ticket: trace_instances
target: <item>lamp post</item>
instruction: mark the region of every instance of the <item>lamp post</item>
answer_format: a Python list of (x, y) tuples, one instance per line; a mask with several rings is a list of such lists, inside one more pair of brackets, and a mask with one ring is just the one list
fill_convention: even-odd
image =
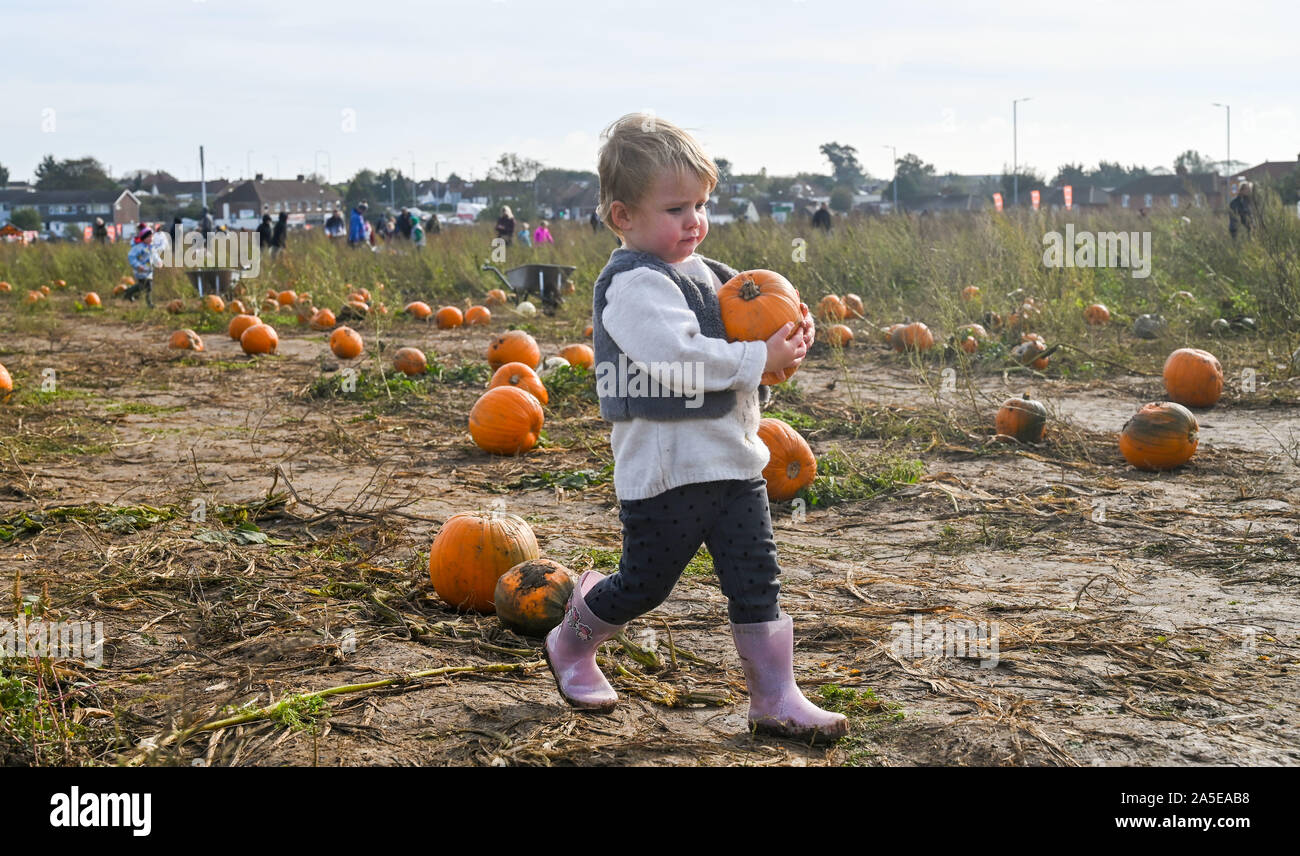
[(1018, 128), (1017, 105), (1021, 102), (1031, 100), (1031, 96), (1013, 100), (1013, 205), (1018, 206)]
[(328, 181), (332, 184), (332, 158), (329, 151), (325, 150), (316, 150), (314, 154), (314, 159), (313, 172), (319, 175), (318, 163), (320, 154), (325, 154), (327, 161)]
[(898, 201), (897, 176), (897, 164), (896, 147), (891, 145), (882, 145), (882, 147), (890, 149), (892, 153), (893, 173), (893, 179), (891, 183), (893, 187), (893, 213), (897, 213)]
[(1214, 102), (1213, 106), (1224, 108), (1226, 112), (1227, 134), (1227, 159), (1225, 162), (1225, 178), (1230, 177), (1232, 169), (1231, 166), (1231, 150), (1230, 143), (1231, 137), (1230, 132), (1231, 128), (1230, 113), (1230, 105)]

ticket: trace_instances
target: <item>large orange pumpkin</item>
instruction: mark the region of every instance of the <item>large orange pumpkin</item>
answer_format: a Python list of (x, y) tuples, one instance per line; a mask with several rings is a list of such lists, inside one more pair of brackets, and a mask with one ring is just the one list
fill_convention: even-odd
[(169, 339), (169, 347), (173, 349), (185, 349), (197, 351), (204, 351), (204, 346), (202, 340), (193, 330), (188, 329), (184, 329), (173, 332)]
[(491, 317), (491, 312), (486, 306), (476, 305), (469, 308), (464, 315), (464, 322), (468, 325), (485, 325), (490, 323)]
[(1048, 414), (1045, 407), (1026, 393), (1021, 397), (1014, 397), (1005, 401), (995, 416), (996, 434), (1010, 436), (1024, 443), (1035, 443), (1040, 442), (1044, 434)]
[(1120, 452), (1131, 465), (1144, 470), (1167, 470), (1180, 466), (1190, 460), (1198, 445), (1198, 422), (1187, 408), (1175, 402), (1145, 404), (1124, 426), (1119, 437)]
[(260, 322), (247, 328), (240, 337), (241, 347), (246, 354), (274, 354), (278, 347), (278, 335), (274, 328), (267, 324)]
[(247, 314), (240, 314), (232, 318), (228, 326), (228, 334), (232, 340), (240, 341), (243, 333), (250, 327), (262, 323), (260, 319), (255, 316)]
[(1219, 400), (1223, 386), (1223, 371), (1220, 363), (1214, 355), (1201, 349), (1183, 348), (1172, 352), (1164, 365), (1163, 376), (1167, 393), (1170, 400), (1188, 407), (1211, 407)]
[(397, 370), (409, 376), (417, 376), (423, 374), (427, 371), (427, 359), (424, 353), (416, 347), (406, 347), (398, 350), (394, 356), (394, 365)]
[(452, 306), (446, 306), (439, 309), (436, 315), (436, 320), (437, 326), (441, 329), (449, 329), (461, 326), (464, 322), (464, 316), (459, 308)]
[(432, 310), (427, 303), (420, 301), (413, 301), (405, 306), (404, 311), (413, 317), (422, 320), (428, 319), (432, 314)]
[(515, 515), (495, 511), (482, 513), (459, 513), (447, 520), (432, 543), (429, 562), (430, 579), (435, 591), (442, 600), (457, 609), (493, 613), (497, 579), (519, 563), (539, 558), (540, 550), (534, 534), (526, 521)]
[(544, 422), (544, 412), (538, 399), (530, 393), (516, 386), (504, 385), (488, 389), (474, 404), (469, 417), (469, 430), (476, 444), (483, 450), (493, 454), (513, 455), (528, 451), (536, 445)]
[(364, 342), (359, 333), (347, 326), (341, 326), (334, 330), (329, 339), (329, 346), (334, 355), (342, 359), (353, 359), (359, 356), (364, 349)]
[(773, 501), (783, 502), (794, 498), (798, 492), (813, 482), (816, 476), (816, 460), (806, 440), (784, 421), (772, 418), (763, 418), (759, 422), (758, 435), (769, 450), (769, 461), (763, 471), (769, 497)]
[(572, 344), (563, 348), (558, 354), (574, 366), (581, 366), (589, 370), (594, 370), (594, 350), (586, 344)]
[[(742, 272), (724, 284), (718, 294), (721, 315), (727, 336), (733, 341), (766, 341), (787, 323), (799, 326), (803, 321), (799, 294), (784, 276), (769, 270), (759, 269)], [(780, 383), (792, 376), (798, 367), (762, 375), (762, 383), (768, 385)]]
[(542, 638), (562, 621), (574, 584), (570, 571), (555, 561), (539, 558), (523, 562), (513, 567), (498, 579), (495, 587), (494, 602), (496, 612), (503, 625), (524, 636)]
[(549, 395), (543, 383), (534, 370), (525, 364), (513, 361), (498, 368), (489, 382), (489, 388), (506, 385), (516, 386), (531, 393), (544, 405), (549, 402)]
[(11, 375), (3, 364), (0, 364), (0, 401), (7, 400), (12, 392), (13, 388), (13, 383)]
[(535, 339), (525, 331), (511, 330), (496, 337), (489, 346), (487, 353), (487, 360), (494, 371), (509, 362), (520, 362), (532, 368), (536, 367), (541, 361), (540, 349)]
[(895, 328), (891, 335), (891, 345), (896, 352), (909, 351), (926, 351), (934, 345), (934, 337), (928, 326), (921, 322), (914, 322)]

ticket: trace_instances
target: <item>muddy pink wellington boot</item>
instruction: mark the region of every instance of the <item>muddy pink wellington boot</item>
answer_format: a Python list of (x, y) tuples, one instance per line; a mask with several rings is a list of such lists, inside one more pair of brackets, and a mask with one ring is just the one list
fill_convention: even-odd
[(819, 743), (831, 742), (844, 736), (848, 729), (847, 718), (841, 714), (823, 710), (812, 703), (802, 693), (795, 682), (793, 670), (793, 620), (782, 612), (776, 621), (748, 624), (731, 624), (734, 641), (740, 657), (750, 695), (748, 718), (752, 728), (759, 732)]
[(604, 578), (602, 574), (589, 570), (583, 574), (572, 592), (562, 623), (550, 631), (544, 642), (545, 656), (563, 697), (574, 707), (602, 711), (612, 710), (619, 698), (596, 664), (595, 657), (598, 646), (618, 633), (624, 625), (607, 624), (595, 616), (586, 605), (583, 596)]

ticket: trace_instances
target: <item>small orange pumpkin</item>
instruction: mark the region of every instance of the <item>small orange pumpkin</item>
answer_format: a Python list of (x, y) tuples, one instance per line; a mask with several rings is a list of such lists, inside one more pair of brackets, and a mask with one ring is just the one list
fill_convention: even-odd
[(433, 313), (431, 308), (428, 304), (421, 301), (413, 301), (405, 306), (404, 311), (413, 317), (422, 320), (428, 319)]
[(891, 345), (896, 352), (912, 351), (927, 351), (934, 345), (934, 337), (928, 326), (921, 322), (913, 322), (894, 329), (891, 335)]
[(0, 401), (4, 401), (8, 399), (13, 390), (13, 383), (11, 375), (4, 365), (0, 363)]
[(494, 371), (509, 362), (520, 362), (534, 369), (540, 362), (541, 358), (539, 346), (535, 339), (525, 331), (513, 330), (501, 334), (491, 342), (487, 351), (487, 360)]
[(342, 359), (353, 359), (359, 356), (364, 349), (364, 341), (360, 334), (348, 326), (341, 326), (334, 330), (329, 339), (329, 346), (334, 355)]
[(843, 302), (848, 312), (852, 317), (859, 318), (865, 318), (865, 312), (864, 305), (860, 296), (852, 293), (846, 293), (843, 298)]
[(1094, 303), (1085, 309), (1084, 314), (1087, 324), (1094, 326), (1100, 326), (1106, 324), (1110, 321), (1110, 313), (1108, 309), (1105, 305), (1098, 303)]
[(333, 329), (337, 322), (334, 313), (327, 308), (322, 308), (313, 314), (310, 321), (310, 326), (314, 329), (323, 331)]
[(1223, 371), (1220, 363), (1214, 355), (1204, 350), (1192, 348), (1181, 348), (1171, 353), (1164, 366), (1163, 377), (1169, 399), (1188, 407), (1211, 407), (1220, 399), (1223, 386)]
[(971, 285), (964, 288), (961, 293), (961, 299), (967, 303), (976, 299), (980, 296), (980, 290), (977, 286)]
[(226, 311), (236, 315), (245, 314), (251, 314), (243, 302), (238, 299), (234, 299), (227, 304)]
[(166, 311), (171, 314), (181, 314), (184, 310), (184, 302), (180, 299), (175, 299), (166, 304)]
[(515, 632), (528, 637), (542, 638), (563, 620), (574, 583), (569, 570), (553, 560), (538, 558), (523, 562), (511, 568), (497, 580), (494, 595), (495, 610), (503, 625)]
[(512, 362), (502, 366), (495, 371), (489, 383), (489, 388), (505, 385), (513, 385), (530, 392), (544, 405), (548, 404), (549, 398), (548, 392), (540, 378), (532, 368), (522, 363)]
[(485, 325), (490, 323), (491, 319), (491, 312), (486, 306), (476, 305), (469, 308), (464, 315), (464, 322), (468, 325)]
[(280, 306), (293, 306), (297, 300), (297, 294), (291, 290), (285, 290), (278, 293), (277, 297), (277, 301)]
[(118, 283), (114, 288), (112, 293), (114, 297), (123, 294), (129, 286), (122, 283)]
[(1144, 470), (1169, 470), (1185, 464), (1194, 454), (1198, 445), (1198, 425), (1196, 419), (1186, 407), (1174, 402), (1148, 403), (1126, 422), (1119, 436), (1119, 447), (1122, 455), (1131, 465)]
[(279, 302), (273, 297), (269, 297), (264, 299), (261, 305), (261, 311), (264, 313), (273, 313), (279, 311)]
[(102, 303), (99, 295), (95, 292), (87, 292), (83, 298), (83, 303), (88, 307), (102, 307)]
[(581, 366), (589, 370), (594, 370), (595, 361), (593, 348), (585, 344), (572, 344), (563, 348), (558, 354), (572, 365)]
[(485, 298), (485, 305), (489, 307), (504, 305), (507, 301), (507, 295), (502, 289), (494, 288), (489, 291)]
[(225, 301), (219, 295), (213, 294), (208, 294), (203, 301), (203, 308), (214, 313), (220, 313), (224, 311), (225, 307)]
[(439, 309), (436, 314), (436, 320), (437, 326), (441, 329), (451, 329), (461, 326), (464, 322), (464, 317), (460, 309), (454, 306), (446, 306)]
[(417, 376), (427, 372), (427, 359), (425, 355), (420, 349), (412, 347), (406, 347), (398, 350), (394, 356), (394, 365), (397, 370), (409, 376)]
[(1045, 407), (1026, 393), (1022, 396), (1010, 398), (1003, 403), (995, 417), (996, 434), (1010, 436), (1024, 443), (1036, 443), (1042, 441), (1048, 415)]
[(240, 338), (240, 345), (244, 352), (249, 355), (260, 354), (274, 354), (278, 348), (278, 334), (270, 325), (260, 322), (246, 328)]
[(822, 298), (818, 305), (818, 313), (820, 318), (827, 321), (839, 321), (844, 319), (847, 314), (847, 308), (843, 301), (837, 296), (832, 294)]
[[(801, 324), (803, 319), (799, 294), (785, 277), (773, 271), (758, 269), (742, 272), (727, 282), (718, 293), (720, 312), (728, 338), (733, 341), (766, 341), (787, 323)], [(766, 385), (781, 383), (794, 374), (798, 366), (787, 370), (763, 374), (761, 382)]]
[(241, 341), (242, 334), (250, 327), (262, 323), (260, 319), (255, 316), (247, 314), (242, 314), (234, 316), (228, 326), (228, 334), (233, 341)]
[(11, 292), (12, 286), (9, 282), (5, 281), (0, 281), (0, 293), (6, 293)]
[(791, 500), (803, 489), (813, 482), (816, 476), (816, 460), (806, 440), (784, 421), (773, 418), (764, 418), (760, 420), (757, 434), (769, 450), (769, 461), (763, 471), (770, 500), (780, 502)]
[(835, 347), (847, 347), (851, 342), (853, 338), (853, 334), (850, 328), (842, 324), (834, 324), (827, 329), (826, 334), (828, 341)]
[(513, 455), (528, 451), (536, 445), (544, 422), (544, 412), (538, 399), (530, 393), (516, 386), (504, 385), (488, 389), (474, 404), (469, 417), (469, 430), (476, 444), (483, 450), (493, 454)]
[(584, 330), (584, 336), (588, 337), (592, 337), (594, 332), (594, 328), (592, 324), (587, 324)]
[(204, 346), (202, 340), (193, 330), (187, 329), (182, 329), (172, 333), (169, 339), (169, 347), (173, 349), (181, 349), (197, 351), (204, 351)]
[(1047, 368), (1049, 363), (1049, 358), (1041, 356), (1048, 348), (1040, 339), (1028, 339), (1012, 349), (1011, 356), (1023, 365), (1029, 366), (1037, 370), (1043, 370)]
[(496, 511), (483, 513), (458, 513), (446, 521), (432, 543), (429, 560), (430, 579), (436, 593), (446, 603), (458, 609), (492, 613), (497, 581), (501, 576), (520, 563), (539, 558), (540, 550), (535, 536), (527, 522), (515, 515)]

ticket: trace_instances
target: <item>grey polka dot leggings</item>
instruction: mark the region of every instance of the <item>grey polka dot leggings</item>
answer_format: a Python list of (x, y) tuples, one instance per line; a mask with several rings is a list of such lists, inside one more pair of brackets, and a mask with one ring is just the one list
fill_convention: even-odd
[(598, 618), (611, 624), (622, 624), (655, 608), (665, 600), (702, 542), (707, 546), (726, 597), (731, 621), (737, 625), (778, 620), (779, 571), (764, 478), (747, 480), (729, 480), (684, 485), (647, 499), (621, 502), (620, 518), (623, 525), (623, 549), (618, 572), (605, 578), (588, 592), (585, 601)]

